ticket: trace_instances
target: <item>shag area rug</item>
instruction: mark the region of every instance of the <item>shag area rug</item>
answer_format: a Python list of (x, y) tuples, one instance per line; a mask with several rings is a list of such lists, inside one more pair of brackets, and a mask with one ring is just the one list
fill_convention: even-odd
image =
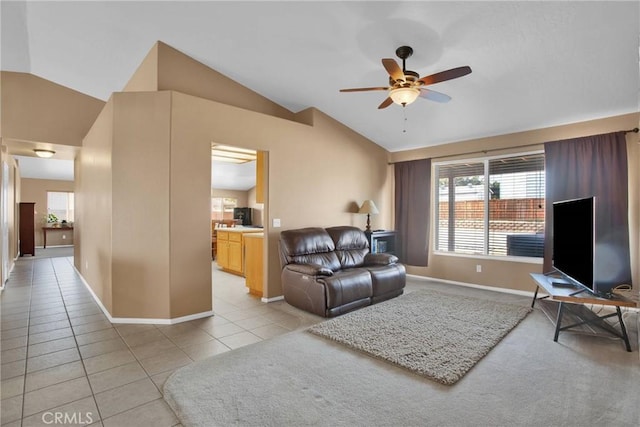
[(308, 329), (310, 333), (325, 337), (380, 359), (385, 360), (443, 384), (450, 385), (457, 382), (532, 310), (528, 307), (470, 297), (450, 295), (431, 290), (421, 290), (409, 293), (388, 301), (367, 307), (315, 325)]

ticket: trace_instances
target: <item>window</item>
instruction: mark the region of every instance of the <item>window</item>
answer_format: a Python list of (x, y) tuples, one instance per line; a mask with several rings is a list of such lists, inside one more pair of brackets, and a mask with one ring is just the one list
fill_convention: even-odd
[(237, 198), (219, 197), (212, 197), (211, 202), (211, 219), (214, 220), (233, 219), (233, 210), (237, 205)]
[(57, 192), (49, 191), (47, 194), (47, 222), (58, 222), (65, 221), (69, 223), (74, 222), (74, 192)]
[(544, 153), (528, 153), (523, 155), (469, 160), (457, 162), (435, 164), (436, 184), (435, 247), (437, 251), (464, 254), (499, 256), (543, 257), (544, 227)]

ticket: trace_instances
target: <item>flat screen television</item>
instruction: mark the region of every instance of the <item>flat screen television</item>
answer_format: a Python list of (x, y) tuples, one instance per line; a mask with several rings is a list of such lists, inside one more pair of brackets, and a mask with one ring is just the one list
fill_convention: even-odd
[(595, 217), (596, 213), (595, 196), (583, 198), (553, 202), (553, 267), (572, 283), (595, 294), (599, 293), (596, 285), (595, 264)]

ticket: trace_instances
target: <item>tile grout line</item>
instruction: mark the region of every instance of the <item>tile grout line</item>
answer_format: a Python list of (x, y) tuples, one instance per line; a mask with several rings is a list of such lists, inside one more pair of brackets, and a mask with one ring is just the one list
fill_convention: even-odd
[[(63, 306), (65, 310), (65, 318), (69, 323), (73, 337), (76, 351), (78, 352), (83, 368), (84, 378), (86, 378), (91, 392), (91, 396), (97, 409), (101, 422), (103, 422), (102, 415), (97, 404), (96, 393), (88, 378), (89, 376), (85, 363), (85, 359), (80, 351), (77, 332), (72, 323), (69, 310), (70, 304), (67, 294), (69, 292), (74, 300), (77, 295), (80, 302), (70, 305), (83, 305), (81, 294), (74, 292), (74, 283), (69, 282), (68, 286), (64, 285), (60, 282), (66, 280), (66, 273), (62, 270), (65, 266), (56, 260), (48, 259), (52, 265), (57, 287), (54, 288), (61, 297)], [(252, 329), (242, 326), (235, 322), (241, 322), (246, 319), (242, 319), (235, 321), (231, 321), (222, 314), (213, 313), (214, 315), (226, 320), (231, 325), (238, 328), (238, 332), (218, 338), (211, 333), (201, 325), (197, 324), (193, 324), (193, 330), (203, 332), (211, 339), (205, 342), (189, 344), (195, 346), (214, 342), (221, 345), (226, 351), (230, 351), (237, 347), (232, 348), (220, 340), (244, 332), (248, 332), (261, 342), (268, 339), (260, 336), (253, 332), (253, 330), (268, 326), (274, 326), (290, 332), (298, 328), (292, 328), (287, 322), (281, 323), (280, 319), (275, 320), (265, 317), (265, 312), (261, 312), (251, 317), (263, 317), (269, 322), (265, 325), (262, 325)], [(124, 331), (120, 331), (115, 324), (109, 322), (110, 327), (105, 329), (115, 329), (117, 337), (123, 341), (127, 350), (130, 352), (136, 362), (142, 369), (146, 378), (152, 381), (155, 389), (159, 392), (161, 397), (158, 399), (163, 399), (164, 396), (160, 386), (154, 381), (148, 370), (142, 363), (146, 359), (142, 359), (134, 353), (133, 348), (125, 339)], [(41, 286), (34, 287), (34, 280), (36, 280), (36, 272), (41, 269), (37, 267), (35, 262), (32, 262), (27, 274), (31, 276), (29, 282), (29, 290), (24, 294), (28, 294), (29, 308), (29, 315), (27, 325), (27, 340), (29, 339), (29, 334), (31, 323), (34, 319), (31, 318), (31, 309), (33, 305), (35, 293), (40, 289), (49, 289), (50, 284), (45, 288)], [(197, 351), (192, 358), (183, 347), (190, 347), (185, 344), (182, 346), (178, 345), (177, 341), (185, 332), (183, 331), (177, 334), (169, 334), (156, 325), (153, 325), (154, 329), (159, 332), (161, 337), (165, 338), (176, 348), (180, 350), (180, 354), (184, 355), (190, 364), (196, 362), (200, 359), (195, 359)], [(257, 308), (252, 305), (248, 306), (236, 305), (235, 300), (230, 300), (226, 303), (234, 309), (228, 312), (245, 311)], [(24, 415), (24, 398), (26, 394), (26, 364), (29, 357), (25, 357), (25, 375), (23, 376), (22, 405), (22, 415)], [(109, 416), (110, 418), (135, 409), (148, 404), (156, 399), (149, 401)], [(279, 314), (297, 317), (293, 314), (281, 309), (274, 307), (274, 312)], [(168, 372), (170, 376), (177, 369), (168, 369), (153, 375), (159, 375)], [(63, 262), (71, 264), (70, 258), (65, 257)], [(179, 420), (172, 408), (168, 407), (175, 418)], [(78, 275), (70, 272), (69, 279)], [(90, 316), (93, 314), (83, 314), (83, 316), (74, 317), (74, 319), (81, 318), (85, 315)], [(306, 319), (299, 319), (297, 320), (306, 324)], [(78, 311), (86, 310), (84, 308), (79, 308)], [(24, 422), (22, 417), (19, 424)], [(108, 351), (103, 355), (112, 352)], [(118, 387), (111, 387), (110, 390)], [(43, 264), (39, 261), (38, 265)], [(29, 341), (27, 341), (27, 350), (28, 346)], [(125, 384), (131, 384), (131, 382)], [(67, 404), (74, 402), (68, 402)]]
[[(53, 262), (54, 258), (50, 258), (56, 280), (56, 284), (60, 293), (62, 301), (72, 334), (81, 364), (84, 372), (84, 376), (86, 380), (90, 390), (92, 399), (98, 413), (99, 421), (102, 422), (103, 420), (102, 415), (100, 412), (91, 383), (89, 380), (88, 375), (85, 364), (84, 359), (80, 351), (79, 345), (77, 341), (76, 334), (71, 321), (67, 307), (65, 296), (62, 291), (59, 280), (58, 275), (55, 264)], [(74, 403), (72, 402), (68, 402), (64, 404)], [(81, 398), (80, 400), (85, 398)]]
[(23, 426), (25, 404), (26, 390), (26, 381), (28, 361), (29, 349), (29, 332), (31, 324), (31, 309), (33, 290), (33, 282), (35, 271), (35, 262), (30, 262), (30, 268), (31, 272), (29, 282), (29, 302), (28, 311), (27, 326), (25, 347), (25, 356), (24, 369), (23, 382), (22, 399), (20, 417), (20, 426)]

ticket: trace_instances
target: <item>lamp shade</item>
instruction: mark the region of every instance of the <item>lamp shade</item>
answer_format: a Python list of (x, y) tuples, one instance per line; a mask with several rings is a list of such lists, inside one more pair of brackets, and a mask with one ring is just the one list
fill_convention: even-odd
[(358, 213), (363, 214), (378, 214), (379, 212), (375, 204), (372, 200), (365, 200), (361, 206), (358, 212)]
[(420, 93), (419, 89), (415, 88), (407, 87), (392, 89), (389, 94), (394, 103), (405, 106), (412, 103), (416, 100)]

